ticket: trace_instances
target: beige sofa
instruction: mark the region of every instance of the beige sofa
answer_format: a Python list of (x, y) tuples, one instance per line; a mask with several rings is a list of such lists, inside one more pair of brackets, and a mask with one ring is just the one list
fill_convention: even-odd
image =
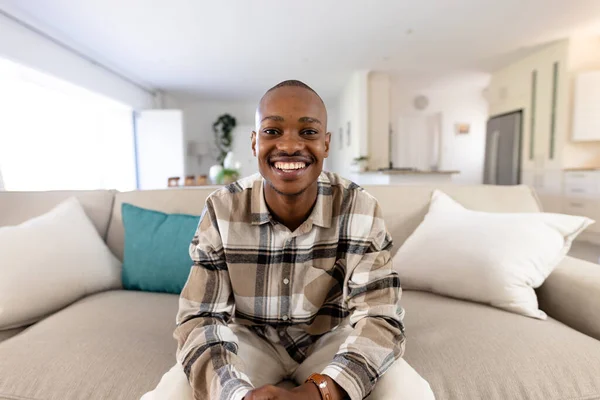
[[(600, 266), (568, 257), (538, 291), (541, 307), (551, 317), (545, 321), (525, 317), (483, 305), (416, 291), (404, 291), (402, 303), (407, 312), (405, 320), (408, 338), (405, 359), (429, 381), (438, 399), (475, 400), (539, 399), (544, 400), (583, 400), (600, 399)], [(152, 389), (175, 361), (175, 342), (172, 338), (178, 299), (176, 295), (115, 290), (96, 294), (80, 300), (27, 328), (0, 332), (0, 399), (25, 400), (53, 400), (137, 399), (145, 392)], [(88, 215), (115, 255), (122, 258), (124, 234), (120, 211), (123, 202), (167, 212), (200, 213), (210, 189), (174, 189), (170, 190), (117, 193), (112, 191), (32, 193), (0, 192), (0, 226), (16, 224), (47, 211), (67, 197), (74, 195), (80, 199)], [(379, 199), (397, 249), (419, 224), (426, 212), (433, 187), (373, 186), (366, 189)], [(539, 207), (535, 197), (527, 187), (449, 186), (440, 188), (468, 208), (496, 212), (539, 212)]]

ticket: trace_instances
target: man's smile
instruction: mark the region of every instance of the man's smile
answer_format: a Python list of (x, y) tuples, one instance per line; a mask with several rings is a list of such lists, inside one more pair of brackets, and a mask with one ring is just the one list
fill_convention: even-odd
[(292, 180), (301, 177), (309, 169), (313, 162), (312, 157), (308, 157), (304, 156), (300, 157), (294, 157), (284, 156), (282, 157), (273, 157), (269, 159), (269, 164), (276, 175), (286, 180)]

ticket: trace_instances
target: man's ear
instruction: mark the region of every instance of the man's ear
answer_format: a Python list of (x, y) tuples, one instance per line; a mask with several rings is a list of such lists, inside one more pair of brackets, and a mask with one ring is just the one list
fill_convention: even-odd
[(257, 156), (256, 149), (256, 147), (257, 135), (255, 131), (252, 131), (251, 136), (251, 144), (252, 152), (255, 158)]
[(327, 132), (326, 136), (325, 137), (325, 158), (327, 158), (329, 153), (331, 137), (331, 132)]

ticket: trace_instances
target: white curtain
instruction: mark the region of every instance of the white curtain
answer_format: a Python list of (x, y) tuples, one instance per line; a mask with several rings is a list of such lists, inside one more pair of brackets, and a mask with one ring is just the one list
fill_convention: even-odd
[(104, 189), (133, 190), (136, 186), (135, 157), (132, 114), (132, 108), (107, 98), (30, 69), (0, 59), (0, 159), (5, 190), (59, 190)]

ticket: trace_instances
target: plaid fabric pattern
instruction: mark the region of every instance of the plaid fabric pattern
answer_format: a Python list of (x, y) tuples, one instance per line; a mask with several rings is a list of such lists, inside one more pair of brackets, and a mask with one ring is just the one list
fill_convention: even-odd
[(322, 335), (342, 324), (350, 323), (354, 331), (324, 371), (346, 390), (352, 400), (362, 399), (370, 393), (378, 379), (403, 352), (405, 340), (401, 309), (398, 304), (401, 292), (399, 278), (392, 268), (391, 255), (392, 240), (386, 229), (377, 201), (357, 185), (331, 173), (323, 172), (318, 181), (318, 195), (314, 208), (305, 222), (293, 232), (272, 218), (264, 199), (263, 178), (258, 174), (244, 179), (215, 192), (208, 198), (190, 249), (193, 265), (187, 282), (181, 294), (175, 336), (178, 341), (178, 359), (184, 367), (197, 399), (241, 399), (252, 386), (243, 372), (243, 366), (237, 355), (236, 337), (227, 326), (230, 321), (250, 326), (254, 331), (268, 340), (284, 345), (290, 356), (300, 364), (310, 353), (311, 345)]

